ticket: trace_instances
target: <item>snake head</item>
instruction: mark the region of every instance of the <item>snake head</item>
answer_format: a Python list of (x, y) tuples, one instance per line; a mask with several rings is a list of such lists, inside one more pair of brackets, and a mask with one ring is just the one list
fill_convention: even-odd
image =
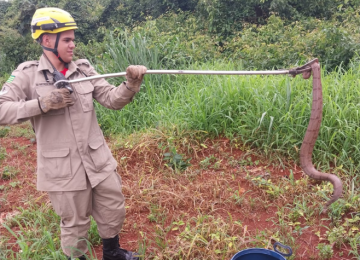
[(302, 73), (303, 79), (309, 79), (312, 73), (312, 70), (308, 70), (310, 71), (306, 71)]

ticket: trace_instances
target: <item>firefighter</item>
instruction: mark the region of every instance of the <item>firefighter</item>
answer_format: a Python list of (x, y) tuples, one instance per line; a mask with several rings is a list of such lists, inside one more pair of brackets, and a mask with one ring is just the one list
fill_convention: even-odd
[(20, 64), (0, 90), (0, 125), (15, 124), (30, 120), (36, 135), (37, 145), (37, 189), (48, 193), (54, 210), (61, 218), (61, 244), (63, 252), (71, 259), (86, 259), (85, 254), (88, 250), (86, 241), (91, 216), (96, 220), (99, 234), (103, 242), (103, 260), (130, 260), (139, 259), (137, 254), (120, 248), (118, 235), (125, 219), (124, 197), (121, 190), (121, 178), (116, 170), (117, 163), (104, 139), (95, 114), (93, 100), (110, 109), (119, 110), (129, 103), (139, 90), (147, 67), (130, 65), (126, 70), (126, 81), (117, 87), (113, 86), (103, 79), (97, 79), (69, 85), (65, 88), (55, 88), (54, 81), (60, 77), (70, 80), (92, 76), (98, 74), (87, 59), (73, 61), (74, 39), (74, 32), (78, 27), (72, 16), (66, 11), (56, 8), (43, 8), (36, 10), (31, 23), (32, 36), (44, 49), (39, 61), (30, 61)]

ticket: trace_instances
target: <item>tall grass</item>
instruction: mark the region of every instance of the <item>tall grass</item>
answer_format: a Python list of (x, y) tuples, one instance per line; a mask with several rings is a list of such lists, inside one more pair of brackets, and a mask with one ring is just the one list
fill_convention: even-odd
[[(60, 229), (59, 225), (60, 219), (52, 209), (50, 204), (46, 204), (38, 205), (30, 200), (28, 209), (18, 208), (20, 213), (2, 225), (6, 228), (10, 235), (6, 234), (0, 241), (0, 259), (19, 260), (39, 259), (66, 260), (67, 258), (63, 253), (60, 247)], [(91, 217), (91, 224), (89, 232), (88, 243), (89, 254), (88, 259), (94, 259), (92, 249), (92, 245), (96, 245), (100, 244), (100, 238), (97, 232), (95, 222)]]
[[(312, 97), (312, 81), (302, 79), (301, 77), (291, 78), (287, 76), (218, 76), (170, 75), (146, 75), (141, 91), (133, 102), (120, 111), (109, 110), (97, 104), (98, 120), (106, 134), (112, 133), (129, 135), (135, 131), (146, 131), (152, 128), (159, 128), (163, 131), (171, 131), (174, 127), (179, 130), (201, 130), (213, 135), (224, 135), (235, 138), (240, 138), (243, 143), (260, 149), (269, 155), (277, 152), (297, 161), (299, 149), (309, 121)], [(329, 74), (323, 73), (322, 78), (324, 107), (322, 127), (316, 144), (314, 161), (325, 170), (332, 166), (350, 168), (359, 167), (360, 157), (359, 141), (360, 137), (359, 123), (360, 95), (359, 82), (360, 68), (356, 63), (347, 71), (343, 71), (341, 67)], [(149, 45), (151, 41), (138, 35), (131, 38), (113, 40), (108, 46), (111, 57), (98, 62), (98, 69), (102, 70), (107, 63), (106, 71), (124, 71), (127, 65), (141, 63), (152, 69), (167, 67), (167, 63), (161, 56), (159, 47)], [(189, 64), (184, 61), (178, 63), (177, 69), (210, 70), (238, 70), (239, 64), (223, 61), (201, 64)], [(165, 53), (175, 53), (176, 45), (169, 45)], [(120, 83), (123, 79), (117, 79), (114, 84)], [(166, 60), (172, 60), (171, 54)], [(109, 62), (110, 58), (115, 62)]]

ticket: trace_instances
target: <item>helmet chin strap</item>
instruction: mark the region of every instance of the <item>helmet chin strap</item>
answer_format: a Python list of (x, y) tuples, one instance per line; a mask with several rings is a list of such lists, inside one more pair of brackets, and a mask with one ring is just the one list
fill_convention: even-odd
[(68, 64), (70, 63), (66, 63), (60, 56), (57, 49), (58, 47), (59, 40), (60, 38), (60, 34), (62, 33), (57, 33), (56, 41), (55, 43), (55, 47), (53, 49), (51, 48), (46, 47), (42, 45), (41, 45), (43, 49), (49, 51), (53, 52), (60, 61), (64, 63), (66, 68), (68, 68)]

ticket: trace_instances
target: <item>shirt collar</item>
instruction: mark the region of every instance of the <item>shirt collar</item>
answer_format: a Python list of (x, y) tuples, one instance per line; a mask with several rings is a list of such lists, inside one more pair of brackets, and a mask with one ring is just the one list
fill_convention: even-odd
[(44, 55), (45, 54), (42, 54), (39, 61), (39, 65), (37, 69), (37, 71), (47, 70), (51, 72), (52, 74), (54, 71), (54, 70), (50, 63)]
[(77, 65), (72, 61), (71, 61), (68, 66), (68, 70), (66, 74), (68, 75), (69, 78), (74, 72), (79, 71), (79, 69)]
[[(39, 65), (37, 71), (47, 70), (51, 72), (52, 74), (54, 71), (54, 70), (52, 66), (45, 56), (42, 54), (39, 61)], [(69, 76), (71, 76), (75, 71), (79, 71), (79, 69), (77, 65), (72, 61), (71, 61), (68, 66), (68, 70), (66, 74)]]

